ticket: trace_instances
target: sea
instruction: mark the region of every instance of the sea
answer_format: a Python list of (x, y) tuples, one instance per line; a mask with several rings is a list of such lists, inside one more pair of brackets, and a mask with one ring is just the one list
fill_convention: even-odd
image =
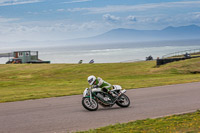
[[(124, 43), (102, 44), (79, 45), (63, 45), (45, 46), (47, 45), (41, 46), (34, 46), (12, 47), (1, 47), (0, 52), (0, 53), (4, 53), (16, 51), (38, 51), (39, 53), (39, 59), (46, 61), (51, 61), (51, 63), (77, 63), (81, 60), (83, 60), (83, 63), (89, 63), (89, 61), (93, 59), (95, 64), (96, 63), (111, 63), (130, 62), (143, 61), (147, 59), (145, 58), (151, 55), (154, 59), (161, 58), (166, 55), (172, 55), (175, 53), (180, 52), (184, 53), (189, 52), (193, 50), (200, 50), (200, 40), (179, 40), (177, 41), (164, 41), (144, 42)], [(5, 62), (9, 60), (11, 57), (3, 57), (1, 58), (0, 59), (0, 64), (5, 64)]]

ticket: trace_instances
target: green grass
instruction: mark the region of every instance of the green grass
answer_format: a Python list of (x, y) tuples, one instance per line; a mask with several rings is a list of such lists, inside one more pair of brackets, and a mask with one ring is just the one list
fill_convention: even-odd
[(200, 81), (200, 58), (196, 58), (183, 61), (175, 62), (171, 63), (158, 67), (155, 66), (156, 62), (154, 61), (137, 62), (131, 63), (119, 63), (97, 64), (6, 64), (0, 65), (0, 102), (6, 102), (33, 99), (52, 97), (71, 95), (81, 94), (86, 87), (88, 87), (87, 78), (89, 75), (93, 75), (101, 77), (106, 81), (112, 84), (118, 84), (127, 89), (147, 87), (158, 86), (183, 83), (196, 82)]
[(199, 133), (200, 131), (200, 111), (195, 111), (197, 112), (185, 114), (169, 116), (161, 118), (151, 119), (139, 120), (127, 123), (121, 124), (117, 124), (104, 127), (96, 129), (83, 132), (79, 132), (82, 133), (171, 133)]

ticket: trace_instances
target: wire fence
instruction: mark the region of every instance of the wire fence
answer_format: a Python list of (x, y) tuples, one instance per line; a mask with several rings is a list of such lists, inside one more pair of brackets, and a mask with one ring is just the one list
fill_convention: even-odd
[(194, 54), (199, 53), (200, 55), (200, 49), (194, 49), (190, 50), (180, 51), (176, 52), (167, 54), (161, 57), (164, 59), (164, 58), (175, 57), (180, 56), (186, 54)]

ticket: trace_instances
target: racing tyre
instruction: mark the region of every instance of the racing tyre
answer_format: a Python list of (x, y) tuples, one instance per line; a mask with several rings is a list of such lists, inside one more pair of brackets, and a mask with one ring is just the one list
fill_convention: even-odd
[(90, 111), (96, 111), (98, 108), (98, 102), (94, 99), (93, 98), (91, 102), (90, 103), (90, 98), (88, 97), (83, 97), (82, 100), (82, 104), (84, 108)]
[(116, 102), (117, 105), (121, 107), (128, 107), (130, 105), (130, 101), (128, 97), (124, 94), (121, 94), (121, 95)]

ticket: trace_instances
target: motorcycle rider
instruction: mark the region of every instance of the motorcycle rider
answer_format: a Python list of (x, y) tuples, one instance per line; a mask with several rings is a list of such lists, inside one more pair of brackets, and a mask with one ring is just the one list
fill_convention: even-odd
[(89, 85), (90, 85), (94, 88), (101, 88), (102, 90), (103, 91), (108, 93), (114, 97), (115, 97), (117, 96), (110, 91), (113, 89), (113, 86), (109, 83), (103, 80), (102, 78), (98, 77), (97, 78), (93, 75), (92, 75), (90, 76), (89, 76), (87, 80), (88, 80)]

